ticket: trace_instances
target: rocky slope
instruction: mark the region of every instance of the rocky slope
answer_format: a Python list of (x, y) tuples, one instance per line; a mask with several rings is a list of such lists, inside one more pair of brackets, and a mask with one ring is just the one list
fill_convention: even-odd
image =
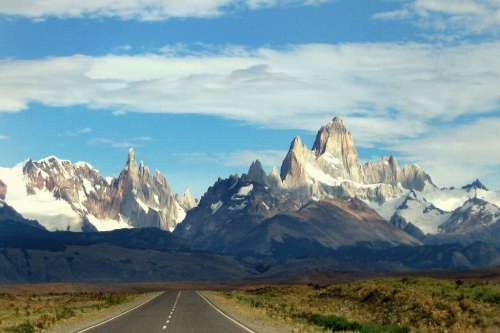
[(240, 254), (270, 256), (276, 258), (325, 256), (341, 247), (352, 246), (360, 246), (369, 247), (374, 249), (391, 247), (401, 245), (415, 246), (422, 244), (410, 235), (390, 225), (381, 217), (361, 200), (354, 198), (347, 199), (327, 199), (319, 201), (311, 201), (297, 211), (279, 214), (265, 220), (248, 233), (233, 252)]
[(163, 175), (159, 172), (151, 173), (143, 163), (137, 164), (135, 157), (135, 151), (130, 149), (125, 167), (118, 177), (108, 180), (89, 164), (84, 162), (72, 163), (52, 156), (38, 161), (29, 160), (10, 169), (0, 167), (0, 194), (5, 200), (25, 217), (37, 220), (49, 230), (91, 231), (96, 230), (101, 231), (134, 227), (155, 227), (172, 231), (179, 222), (184, 218), (186, 211), (196, 204), (192, 197), (182, 196), (182, 206), (176, 199)]
[(294, 197), (295, 193), (279, 190), (273, 182), (275, 178), (266, 176), (259, 161), (251, 166), (248, 174), (241, 176), (234, 175), (226, 179), (219, 179), (214, 185), (210, 187), (201, 199), (197, 207), (189, 211), (185, 220), (175, 229), (175, 234), (190, 241), (191, 245), (194, 249), (227, 252), (254, 227), (266, 218), (271, 217), (281, 211), (296, 210), (300, 207), (300, 200)]
[(439, 227), (442, 233), (455, 234), (468, 234), (480, 232), (488, 229), (496, 224), (500, 224), (500, 207), (479, 198), (472, 198), (465, 202), (463, 206), (458, 208), (453, 212), (448, 220)]
[(294, 255), (306, 248), (310, 249), (309, 254), (323, 254), (340, 246), (352, 245), (360, 243), (384, 246), (391, 246), (403, 244), (414, 245), (421, 243), (411, 236), (389, 224), (372, 209), (359, 199), (352, 198), (322, 199), (316, 202), (303, 192), (284, 187), (274, 174), (266, 175), (260, 162), (256, 161), (250, 167), (248, 173), (241, 176), (233, 176), (215, 183), (205, 194), (196, 208), (188, 212), (186, 219), (176, 229), (175, 234), (189, 241), (191, 246), (197, 250), (211, 251), (235, 255), (260, 255), (273, 256), (278, 252), (282, 253), (285, 247), (290, 255)]

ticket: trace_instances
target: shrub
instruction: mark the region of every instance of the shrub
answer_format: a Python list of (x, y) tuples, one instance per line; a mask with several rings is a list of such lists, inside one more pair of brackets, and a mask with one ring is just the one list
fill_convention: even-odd
[(325, 328), (330, 330), (334, 332), (345, 331), (356, 331), (362, 333), (409, 333), (410, 331), (407, 327), (403, 327), (395, 325), (380, 325), (373, 323), (362, 323), (354, 322), (342, 317), (330, 315), (312, 314), (308, 319), (308, 323)]
[(75, 313), (72, 309), (65, 306), (66, 307), (56, 309), (56, 316), (57, 320), (66, 319), (73, 317), (75, 314)]
[(34, 327), (33, 326), (30, 322), (27, 321), (23, 323), (16, 326), (10, 327), (6, 329), (5, 330), (6, 333), (34, 333), (35, 331)]

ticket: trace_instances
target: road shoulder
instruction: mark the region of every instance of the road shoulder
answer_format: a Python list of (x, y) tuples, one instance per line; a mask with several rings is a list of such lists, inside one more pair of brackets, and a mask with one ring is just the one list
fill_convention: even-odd
[(48, 331), (48, 333), (67, 333), (69, 332), (76, 333), (93, 326), (118, 316), (135, 308), (143, 305), (151, 301), (162, 294), (162, 292), (152, 292), (139, 295), (129, 302), (91, 313), (85, 315), (85, 317), (76, 317), (57, 324)]
[(252, 308), (234, 301), (223, 296), (222, 292), (210, 291), (201, 291), (199, 293), (206, 297), (209, 301), (226, 314), (258, 333), (285, 333), (308, 332), (302, 327), (297, 326), (297, 324), (278, 318), (270, 318), (265, 312), (260, 309)]

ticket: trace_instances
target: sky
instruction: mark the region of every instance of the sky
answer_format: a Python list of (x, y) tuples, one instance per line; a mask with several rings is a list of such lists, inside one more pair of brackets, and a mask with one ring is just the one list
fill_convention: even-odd
[(425, 169), (439, 186), (461, 186), (479, 177), (490, 188), (500, 188), (500, 0), (111, 0), (89, 0), (76, 3), (70, 0), (2, 0), (0, 6), (0, 166), (12, 166), (28, 158), (39, 159), (52, 154), (73, 161), (87, 160), (106, 176), (117, 175), (125, 164), (128, 147), (135, 147), (138, 159), (165, 174), (174, 191), (181, 192), (188, 186), (198, 197), (219, 177), (246, 172), (252, 160), (260, 159), (269, 172), (273, 165), (279, 167), (293, 137), (298, 134), (310, 148), (317, 129), (335, 116), (341, 116), (353, 135), (361, 158), (367, 161), (393, 154), (403, 163), (416, 163)]

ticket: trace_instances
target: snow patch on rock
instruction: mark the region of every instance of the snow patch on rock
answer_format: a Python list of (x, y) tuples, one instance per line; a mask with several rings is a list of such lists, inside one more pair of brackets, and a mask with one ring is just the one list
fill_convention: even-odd
[(212, 203), (210, 207), (211, 209), (212, 215), (215, 215), (217, 212), (223, 205), (222, 201), (218, 200), (220, 201), (215, 202), (217, 203)]

